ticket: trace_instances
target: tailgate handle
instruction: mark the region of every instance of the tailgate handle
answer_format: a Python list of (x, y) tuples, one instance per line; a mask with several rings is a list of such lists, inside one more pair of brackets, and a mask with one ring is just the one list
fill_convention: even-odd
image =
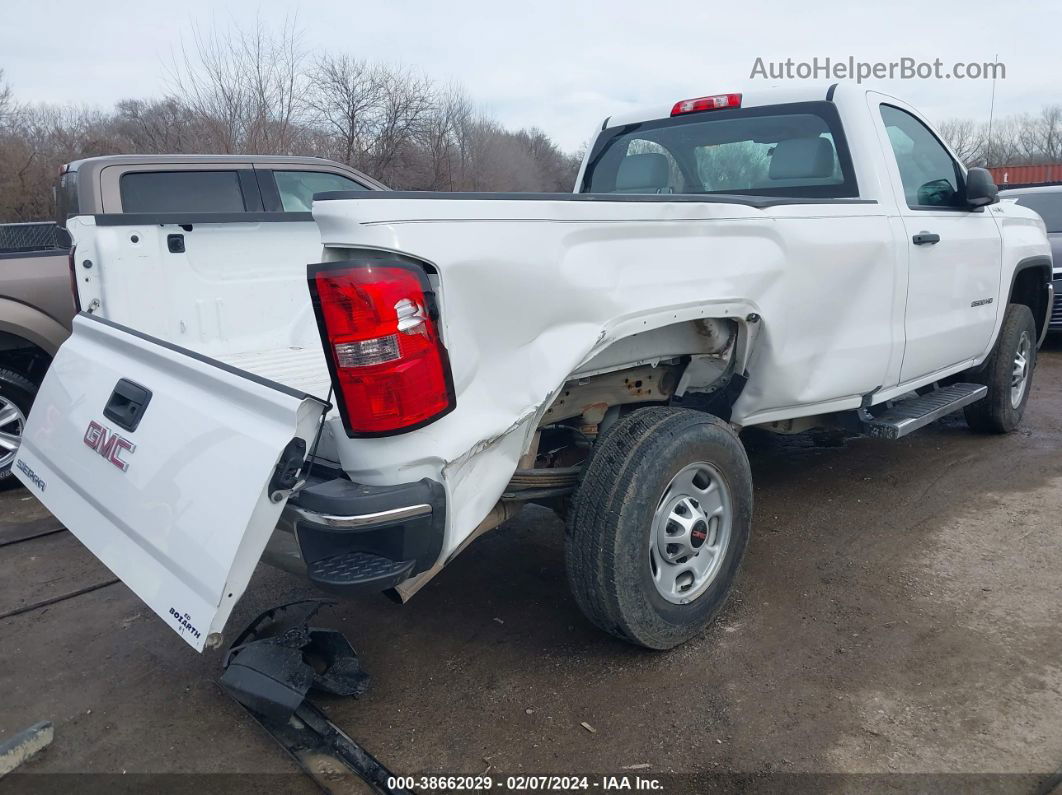
[(118, 381), (104, 409), (104, 416), (120, 427), (131, 432), (136, 430), (150, 401), (152, 395), (151, 391), (125, 378)]

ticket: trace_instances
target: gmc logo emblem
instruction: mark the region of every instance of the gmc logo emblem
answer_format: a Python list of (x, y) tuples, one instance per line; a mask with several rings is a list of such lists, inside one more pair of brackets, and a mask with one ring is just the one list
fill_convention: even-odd
[(127, 470), (129, 463), (120, 457), (125, 450), (132, 454), (136, 448), (135, 444), (116, 433), (109, 430), (95, 421), (90, 421), (84, 436), (84, 443), (123, 472)]

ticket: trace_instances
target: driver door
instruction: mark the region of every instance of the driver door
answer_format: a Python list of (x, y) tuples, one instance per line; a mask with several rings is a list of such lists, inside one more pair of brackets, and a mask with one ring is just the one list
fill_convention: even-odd
[(983, 208), (971, 209), (965, 205), (964, 171), (928, 126), (910, 110), (883, 101), (877, 105), (893, 157), (887, 159), (909, 250), (909, 281), (904, 325), (906, 338), (900, 380), (903, 384), (981, 356), (989, 347), (995, 327), (1001, 270), (1002, 245), (1000, 231), (992, 215)]

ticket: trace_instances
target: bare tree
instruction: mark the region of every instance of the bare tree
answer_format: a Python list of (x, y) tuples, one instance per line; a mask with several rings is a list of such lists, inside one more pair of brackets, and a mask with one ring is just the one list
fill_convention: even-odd
[(992, 127), (990, 137), (987, 123), (978, 123), (971, 119), (950, 119), (937, 126), (940, 132), (966, 166), (1039, 164), (1062, 163), (1062, 105), (1050, 105), (1042, 108), (1039, 115), (1019, 114), (998, 119)]
[(9, 122), (9, 117), (13, 110), (13, 100), (10, 86), (6, 79), (3, 69), (0, 69), (0, 129), (3, 129)]
[(979, 162), (984, 157), (984, 132), (976, 122), (970, 119), (953, 118), (943, 121), (938, 126), (938, 131), (944, 139), (951, 147), (960, 160), (969, 165)]
[(377, 71), (364, 61), (345, 55), (336, 56), (326, 55), (318, 59), (309, 74), (307, 100), (312, 119), (335, 143), (334, 157), (348, 164), (362, 163), (369, 149), (372, 138), (372, 119), (382, 101)]
[(167, 153), (196, 152), (300, 153), (328, 157), (354, 165), (399, 189), (570, 191), (580, 159), (564, 153), (541, 130), (509, 131), (481, 111), (477, 111), (459, 86), (442, 84), (402, 67), (373, 64), (345, 55), (326, 55), (309, 64), (303, 59), (293, 24), (274, 34), (259, 25), (248, 31), (198, 31), (172, 62), (168, 93), (160, 99), (126, 99), (109, 112), (76, 106), (18, 105), (0, 74), (0, 221), (41, 219), (52, 214), (51, 188), (57, 165), (87, 156), (126, 152)]
[(1038, 117), (1026, 118), (1021, 133), (1021, 143), (1026, 157), (1044, 162), (1062, 162), (1062, 105), (1056, 104), (1043, 107)]
[(419, 143), (425, 157), (425, 173), (421, 179), (424, 189), (450, 191), (457, 189), (463, 168), (459, 142), (460, 130), (473, 113), (470, 102), (458, 86), (451, 85), (435, 93), (435, 101), (420, 129)]
[(52, 187), (58, 165), (78, 158), (106, 152), (120, 152), (125, 150), (122, 140), (115, 133), (109, 115), (95, 109), (70, 106), (24, 105), (11, 117), (0, 135), (0, 220), (32, 220), (51, 216)]
[(380, 68), (377, 78), (379, 83), (380, 101), (373, 131), (373, 139), (366, 165), (369, 171), (378, 175), (386, 182), (401, 176), (401, 168), (406, 164), (403, 159), (420, 135), (434, 105), (433, 86), (427, 78), (401, 69)]
[(288, 20), (277, 34), (270, 33), (259, 21), (250, 31), (237, 28), (222, 32), (215, 28), (209, 31), (195, 30), (191, 47), (182, 45), (180, 57), (174, 57), (170, 70), (171, 93), (169, 99), (186, 106), (209, 139), (204, 143), (212, 149), (224, 152), (289, 153), (296, 145), (303, 108), (303, 56), (294, 20)]
[[(417, 184), (436, 181), (427, 172), (434, 172), (440, 148), (444, 150), (453, 124), (450, 117), (462, 103), (449, 89), (441, 91), (426, 77), (401, 68), (370, 64), (350, 57), (326, 55), (318, 59), (309, 73), (307, 99), (311, 123), (325, 130), (333, 157), (369, 172), (388, 183)], [(421, 151), (427, 140), (434, 153)]]
[(212, 152), (209, 142), (210, 136), (204, 132), (201, 121), (188, 112), (188, 108), (173, 98), (159, 100), (122, 100), (115, 107), (113, 122), (116, 134), (127, 142), (130, 151), (150, 153)]

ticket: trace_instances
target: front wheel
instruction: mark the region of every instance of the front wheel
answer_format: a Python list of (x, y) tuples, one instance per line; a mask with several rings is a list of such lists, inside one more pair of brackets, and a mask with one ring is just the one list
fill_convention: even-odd
[(734, 581), (748, 541), (752, 512), (752, 479), (746, 452), (731, 427), (719, 418), (689, 409), (645, 408), (629, 413), (599, 442), (572, 505), (566, 529), (566, 560), (570, 587), (582, 611), (599, 628), (629, 642), (655, 649), (672, 648), (699, 634), (722, 607)]
[(968, 374), (969, 380), (986, 385), (989, 389), (986, 397), (966, 407), (964, 411), (968, 425), (975, 431), (995, 433), (1006, 433), (1015, 429), (1021, 421), (1030, 395), (1036, 358), (1036, 325), (1029, 307), (1021, 304), (1008, 304), (996, 344), (986, 362)]

